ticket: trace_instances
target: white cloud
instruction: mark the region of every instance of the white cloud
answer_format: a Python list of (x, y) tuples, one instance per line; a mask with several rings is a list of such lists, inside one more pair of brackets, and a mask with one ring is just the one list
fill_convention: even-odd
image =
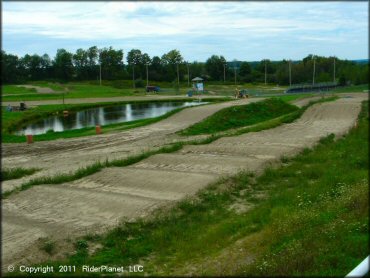
[[(285, 32), (295, 30), (328, 30), (340, 27), (349, 23), (347, 18), (341, 19), (340, 13), (331, 11), (326, 14), (324, 10), (315, 10), (301, 11), (301, 15), (293, 14), (289, 17), (275, 19), (263, 12), (269, 6), (265, 3), (242, 3), (198, 2), (194, 3), (184, 2), (177, 3), (171, 2), (114, 2), (106, 3), (96, 2), (71, 5), (71, 3), (46, 3), (42, 8), (32, 2), (25, 5), (24, 10), (17, 10), (9, 11), (5, 9), (3, 15), (4, 31), (22, 33), (25, 29), (29, 32), (29, 27), (35, 27), (34, 33), (66, 38), (93, 38), (97, 35), (113, 39), (146, 35), (163, 35), (187, 33), (207, 33), (235, 29), (244, 29), (254, 33), (263, 32)], [(282, 13), (289, 3), (272, 3), (278, 7), (274, 9), (276, 14)], [(140, 16), (139, 11), (145, 8), (152, 10), (152, 15)], [(312, 20), (312, 16), (321, 17), (320, 21)], [(134, 13), (138, 13), (138, 18), (133, 17)], [(360, 24), (352, 19), (354, 24)], [(251, 9), (254, 13), (251, 17)]]
[[(361, 41), (361, 36), (367, 37), (367, 11), (367, 3), (351, 2), (251, 2), (136, 2), (3, 2), (3, 33), (5, 39), (11, 35), (21, 37), (25, 34), (44, 38), (82, 41), (106, 41), (108, 46), (110, 40), (126, 40), (135, 39), (140, 40), (146, 37), (153, 37), (163, 41), (172, 37), (182, 37), (184, 42), (190, 41), (194, 38), (214, 36), (219, 37), (219, 41), (224, 43), (257, 41), (262, 42), (266, 39), (323, 42), (335, 42), (335, 37), (327, 34), (333, 33), (340, 34), (340, 40), (346, 40), (346, 36)], [(207, 40), (202, 43), (207, 44)]]

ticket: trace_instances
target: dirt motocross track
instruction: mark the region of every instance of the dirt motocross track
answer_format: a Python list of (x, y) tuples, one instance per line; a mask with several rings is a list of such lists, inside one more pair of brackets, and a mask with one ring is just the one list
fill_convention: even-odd
[[(36, 244), (40, 238), (60, 239), (75, 236), (94, 231), (101, 231), (118, 223), (121, 218), (130, 219), (147, 215), (154, 208), (175, 201), (192, 194), (223, 176), (237, 173), (239, 170), (260, 171), (271, 161), (275, 161), (282, 156), (294, 155), (305, 147), (311, 147), (322, 137), (332, 133), (338, 136), (343, 135), (354, 125), (361, 108), (361, 101), (367, 99), (367, 95), (357, 95), (350, 98), (345, 98), (312, 106), (295, 122), (264, 131), (244, 134), (239, 136), (221, 138), (207, 145), (187, 146), (177, 152), (166, 154), (159, 154), (127, 167), (118, 167), (106, 168), (97, 173), (73, 182), (57, 185), (47, 185), (37, 186), (13, 195), (3, 201), (3, 235), (2, 239), (3, 266), (45, 258), (37, 254)], [(143, 147), (142, 143), (146, 142), (150, 148), (175, 140), (172, 133), (215, 112), (216, 106), (211, 105), (199, 115), (196, 110), (204, 109), (208, 106), (187, 109), (161, 122), (155, 124), (116, 135), (111, 135), (64, 141), (59, 144), (55, 141), (33, 146), (14, 147), (4, 146), (5, 165), (48, 167), (48, 173), (52, 173), (52, 167), (59, 169), (65, 165), (66, 169), (75, 169), (88, 161), (90, 156), (101, 158), (107, 155), (119, 158)], [(223, 108), (232, 104), (224, 103)], [(156, 132), (163, 133), (160, 137)]]
[(20, 167), (27, 168), (34, 167), (43, 169), (31, 176), (15, 180), (6, 181), (2, 183), (2, 192), (8, 191), (35, 177), (50, 176), (61, 173), (67, 173), (71, 171), (75, 171), (80, 167), (90, 165), (97, 161), (111, 160), (137, 154), (150, 149), (154, 149), (162, 146), (166, 144), (180, 140), (186, 140), (186, 138), (182, 138), (174, 133), (191, 125), (198, 122), (219, 110), (230, 106), (247, 104), (251, 102), (262, 100), (263, 99), (250, 99), (248, 100), (240, 100), (222, 103), (218, 103), (196, 107), (188, 108), (177, 113), (166, 119), (154, 124), (116, 133), (104, 134), (97, 136), (91, 136), (50, 141), (43, 141), (28, 145), (24, 143), (8, 144), (2, 144), (2, 167), (7, 168)]

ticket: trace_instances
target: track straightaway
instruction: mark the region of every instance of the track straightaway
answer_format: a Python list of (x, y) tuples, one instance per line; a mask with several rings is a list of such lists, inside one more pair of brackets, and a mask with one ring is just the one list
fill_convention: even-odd
[[(336, 101), (317, 104), (307, 109), (301, 118), (291, 123), (282, 125), (272, 129), (230, 137), (224, 137), (206, 145), (189, 145), (174, 153), (155, 155), (128, 167), (112, 167), (76, 181), (59, 185), (37, 186), (13, 195), (3, 201), (3, 266), (27, 261), (31, 257), (30, 250), (40, 237), (61, 238), (67, 234), (76, 236), (88, 231), (96, 231), (116, 225), (122, 217), (129, 219), (145, 216), (155, 208), (194, 194), (200, 189), (217, 180), (224, 175), (231, 175), (243, 170), (255, 172), (262, 171), (267, 163), (279, 159), (284, 155), (294, 155), (304, 148), (313, 146), (321, 138), (331, 133), (340, 136), (346, 133), (354, 125), (361, 108), (361, 101), (367, 99), (367, 95), (360, 95), (350, 98), (342, 98)], [(170, 125), (169, 121), (165, 121), (163, 125)], [(161, 128), (161, 123), (157, 123), (157, 128)], [(192, 113), (186, 114), (191, 117)]]

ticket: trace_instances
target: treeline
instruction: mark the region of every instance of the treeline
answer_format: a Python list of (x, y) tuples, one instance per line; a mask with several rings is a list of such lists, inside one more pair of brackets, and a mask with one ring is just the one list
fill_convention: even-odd
[(55, 57), (51, 59), (47, 53), (41, 56), (36, 54), (20, 57), (1, 51), (2, 77), (2, 84), (14, 84), (40, 80), (52, 80), (61, 82), (91, 80), (99, 80), (100, 76), (104, 80), (134, 80), (137, 85), (143, 85), (148, 75), (151, 83), (156, 81), (173, 82), (173, 84), (199, 76), (209, 81), (244, 82), (258, 83), (265, 82), (283, 85), (289, 85), (289, 66), (291, 70), (291, 84), (312, 83), (314, 63), (315, 63), (315, 82), (333, 82), (335, 69), (335, 81), (341, 84), (368, 84), (368, 63), (362, 64), (333, 57), (325, 57), (309, 55), (300, 61), (277, 61), (263, 60), (259, 62), (231, 61), (227, 62), (223, 56), (212, 55), (206, 62), (186, 62), (178, 50), (172, 50), (160, 57), (156, 56), (152, 57), (138, 49), (133, 49), (125, 55), (126, 63), (124, 63), (124, 54), (122, 49), (116, 50), (111, 47), (99, 49), (95, 46), (86, 49), (78, 49), (74, 54), (64, 49), (58, 49)]

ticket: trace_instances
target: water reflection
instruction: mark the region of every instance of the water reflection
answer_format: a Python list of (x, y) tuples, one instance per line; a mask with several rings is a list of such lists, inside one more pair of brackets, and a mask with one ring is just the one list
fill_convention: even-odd
[(97, 125), (109, 125), (109, 124), (125, 122), (142, 119), (157, 117), (177, 108), (204, 104), (207, 102), (157, 102), (153, 103), (127, 104), (121, 106), (103, 107), (94, 108), (76, 112), (72, 112), (66, 117), (62, 116), (64, 115), (47, 118), (29, 125), (21, 130), (16, 132), (17, 135), (32, 134), (32, 135), (43, 134), (50, 130), (57, 132), (75, 129), (80, 129), (86, 127), (91, 127)]

